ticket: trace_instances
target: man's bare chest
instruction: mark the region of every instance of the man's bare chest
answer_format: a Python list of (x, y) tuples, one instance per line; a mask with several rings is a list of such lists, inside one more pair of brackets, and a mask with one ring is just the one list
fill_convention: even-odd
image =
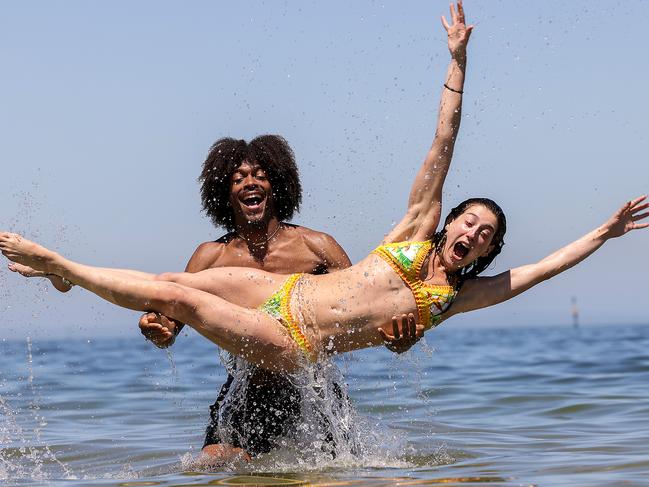
[(324, 264), (318, 257), (311, 252), (300, 249), (293, 252), (280, 251), (261, 253), (256, 255), (246, 250), (240, 249), (227, 249), (214, 262), (210, 267), (241, 267), (254, 268), (275, 273), (287, 274), (300, 272), (309, 273), (315, 273), (322, 272)]

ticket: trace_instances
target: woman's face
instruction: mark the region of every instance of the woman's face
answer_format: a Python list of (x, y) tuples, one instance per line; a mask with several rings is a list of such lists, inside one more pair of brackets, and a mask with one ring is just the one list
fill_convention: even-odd
[(492, 241), (498, 226), (498, 221), (496, 215), (483, 205), (476, 204), (470, 206), (460, 215), (446, 226), (446, 241), (441, 253), (442, 262), (449, 271), (455, 271), (468, 265), (478, 258), (486, 255), (493, 249)]

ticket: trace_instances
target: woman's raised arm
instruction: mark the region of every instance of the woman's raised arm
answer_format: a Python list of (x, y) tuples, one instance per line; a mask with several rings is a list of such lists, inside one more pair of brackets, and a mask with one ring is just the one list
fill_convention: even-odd
[(609, 239), (619, 237), (633, 230), (649, 227), (649, 223), (637, 223), (649, 216), (649, 212), (644, 211), (649, 208), (649, 203), (644, 203), (646, 196), (642, 196), (626, 203), (604, 224), (575, 241), (548, 256), (537, 263), (518, 267), (493, 277), (477, 278), (466, 281), (453, 305), (450, 309), (448, 315), (479, 309), (494, 305), (512, 298), (538, 284), (555, 276), (579, 263), (598, 249)]
[(426, 240), (434, 234), (440, 219), (441, 211), (442, 188), (451, 161), (455, 142), (459, 129), (461, 118), (461, 109), (467, 56), (466, 49), (473, 26), (466, 26), (462, 2), (458, 1), (456, 9), (451, 3), (451, 25), (442, 15), (442, 23), (448, 35), (448, 43), (451, 59), (442, 91), (436, 130), (432, 145), (415, 179), (410, 193), (406, 215), (384, 239), (385, 243), (407, 240)]

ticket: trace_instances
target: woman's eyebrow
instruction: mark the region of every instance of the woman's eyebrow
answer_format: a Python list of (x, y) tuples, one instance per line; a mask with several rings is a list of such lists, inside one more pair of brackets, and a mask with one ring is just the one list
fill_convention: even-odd
[[(486, 227), (495, 232), (495, 228), (489, 223), (482, 224), (483, 227)], [(470, 215), (476, 218), (477, 219), (479, 219), (479, 217), (475, 214), (471, 212), (467, 212), (464, 214), (469, 215)]]

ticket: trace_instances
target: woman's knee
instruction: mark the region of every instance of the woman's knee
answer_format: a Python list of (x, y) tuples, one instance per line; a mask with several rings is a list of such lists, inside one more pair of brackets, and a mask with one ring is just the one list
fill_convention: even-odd
[(163, 282), (178, 282), (179, 278), (179, 276), (183, 274), (181, 273), (166, 272), (159, 274), (158, 274), (154, 276), (154, 280), (156, 281)]
[(186, 318), (189, 310), (196, 309), (198, 303), (196, 299), (192, 299), (192, 290), (171, 281), (165, 281), (158, 283), (152, 297), (152, 308), (165, 314), (166, 315), (176, 319), (181, 319)]

